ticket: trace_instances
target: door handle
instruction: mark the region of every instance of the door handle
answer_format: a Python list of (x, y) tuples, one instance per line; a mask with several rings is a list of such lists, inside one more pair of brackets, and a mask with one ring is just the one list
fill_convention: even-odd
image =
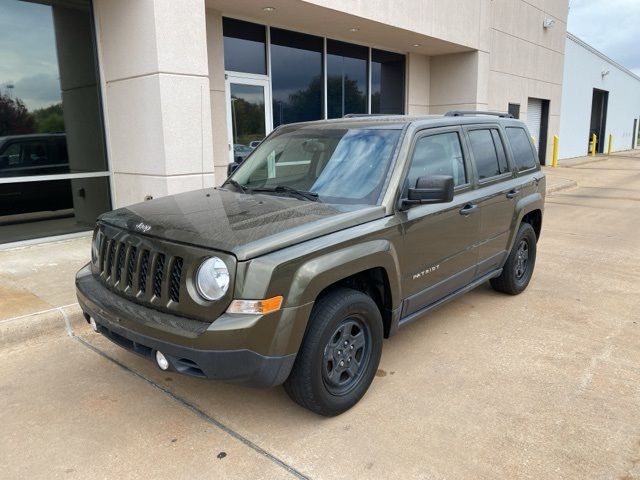
[(473, 213), (477, 210), (478, 206), (474, 204), (468, 204), (463, 207), (463, 208), (459, 210), (459, 213), (464, 216), (468, 216)]
[(506, 195), (506, 198), (511, 199), (515, 198), (519, 193), (519, 190), (515, 189), (511, 189)]

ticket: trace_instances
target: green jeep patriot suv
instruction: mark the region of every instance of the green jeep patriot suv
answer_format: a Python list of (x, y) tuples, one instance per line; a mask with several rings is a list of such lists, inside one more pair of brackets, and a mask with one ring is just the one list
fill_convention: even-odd
[(384, 338), (443, 303), (487, 281), (498, 291), (516, 295), (526, 288), (532, 276), (541, 228), (546, 182), (525, 124), (504, 113), (450, 112), (442, 117), (364, 116), (281, 126), (268, 136), (221, 186), (162, 198), (111, 211), (100, 217), (94, 233), (91, 262), (76, 274), (77, 298), (91, 327), (124, 348), (153, 359), (160, 367), (196, 377), (237, 381), (263, 386), (283, 385), (294, 402), (327, 417), (346, 411), (361, 399), (376, 374)]

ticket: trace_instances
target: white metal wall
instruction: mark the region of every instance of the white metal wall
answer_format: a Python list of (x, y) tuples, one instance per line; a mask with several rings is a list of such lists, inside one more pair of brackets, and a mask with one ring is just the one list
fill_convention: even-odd
[[(604, 143), (605, 151), (608, 135), (612, 134), (614, 138), (613, 151), (627, 150), (632, 147), (633, 126), (634, 118), (640, 118), (640, 78), (630, 72), (572, 35), (568, 34), (566, 43), (560, 126), (560, 141), (559, 158), (569, 158), (587, 155), (593, 89), (598, 88), (609, 92), (608, 110)], [(609, 72), (605, 76), (602, 72)]]

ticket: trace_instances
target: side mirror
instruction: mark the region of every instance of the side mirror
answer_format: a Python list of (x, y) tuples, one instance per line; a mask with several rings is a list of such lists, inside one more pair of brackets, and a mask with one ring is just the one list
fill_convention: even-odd
[(408, 199), (404, 199), (402, 203), (412, 205), (417, 204), (447, 203), (453, 201), (454, 191), (454, 181), (452, 176), (438, 175), (421, 177), (417, 179), (415, 188), (409, 188), (408, 193)]

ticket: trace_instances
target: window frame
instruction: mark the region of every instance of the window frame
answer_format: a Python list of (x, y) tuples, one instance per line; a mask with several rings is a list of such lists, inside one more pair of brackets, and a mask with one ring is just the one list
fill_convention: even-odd
[(402, 172), (395, 197), (396, 207), (403, 198), (403, 193), (404, 187), (413, 159), (417, 143), (422, 139), (431, 136), (449, 133), (457, 133), (463, 158), (463, 163), (466, 175), (466, 183), (454, 187), (454, 198), (461, 194), (472, 190), (474, 186), (474, 178), (472, 172), (469, 157), (469, 148), (461, 126), (448, 126), (444, 127), (429, 127), (423, 128), (415, 132), (409, 149), (406, 155), (406, 160), (402, 168)]
[[(498, 123), (486, 123), (482, 124), (476, 124), (463, 127), (470, 154), (470, 158), (473, 168), (474, 182), (479, 188), (501, 182), (514, 177), (516, 172), (515, 166), (510, 157), (511, 152), (507, 150), (505, 140), (506, 132), (502, 132), (501, 127)], [(478, 174), (475, 156), (474, 156), (469, 135), (469, 132), (478, 130), (488, 130), (491, 134), (491, 130), (497, 130), (502, 143), (509, 170), (510, 171), (484, 179), (480, 179)]]

